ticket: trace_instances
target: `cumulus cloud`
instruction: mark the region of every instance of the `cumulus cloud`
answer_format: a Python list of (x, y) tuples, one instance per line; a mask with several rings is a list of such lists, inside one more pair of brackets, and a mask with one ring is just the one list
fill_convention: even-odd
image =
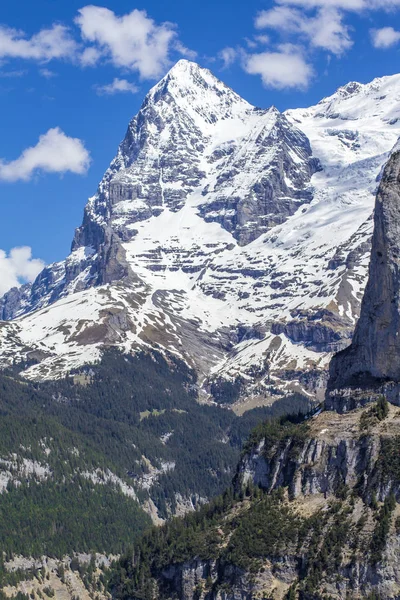
[(269, 28), (282, 33), (288, 33), (297, 34), (305, 38), (311, 46), (324, 49), (338, 55), (342, 54), (352, 46), (352, 41), (349, 36), (348, 28), (343, 22), (342, 14), (337, 10), (333, 8), (325, 8), (318, 10), (315, 16), (310, 16), (295, 8), (287, 6), (277, 6), (269, 10), (261, 11), (258, 15), (255, 22), (256, 28), (260, 29)]
[(322, 7), (326, 8), (335, 8), (350, 11), (354, 11), (358, 12), (366, 10), (391, 10), (400, 6), (400, 0), (275, 0), (279, 4), (297, 6), (305, 8), (318, 8)]
[(84, 49), (80, 54), (79, 59), (81, 66), (86, 67), (94, 67), (102, 57), (102, 52), (96, 48), (92, 46)]
[(400, 0), (367, 0), (367, 8), (369, 8), (373, 10), (381, 10), (379, 9), (387, 10), (391, 10), (396, 9), (400, 7)]
[(22, 283), (29, 282), (33, 282), (36, 277), (45, 265), (42, 260), (32, 258), (32, 251), (30, 247), (25, 246), (13, 248), (8, 255), (4, 250), (0, 250), (0, 296), (4, 295), (7, 291), (13, 287), (17, 287)]
[[(353, 46), (352, 29), (346, 22), (349, 13), (364, 14), (378, 10), (389, 12), (400, 8), (400, 0), (274, 0), (271, 7), (260, 11), (255, 19), (255, 28), (259, 31), (267, 30), (269, 37), (264, 44), (268, 46), (268, 52), (247, 54), (244, 67), (247, 72), (260, 75), (265, 86), (282, 88), (287, 87), (306, 88), (314, 72), (309, 60), (315, 55), (314, 49), (318, 49), (329, 53), (328, 58), (332, 55), (341, 56)], [(390, 26), (370, 31), (373, 45), (377, 48), (388, 48), (400, 42), (400, 32)], [(260, 38), (254, 35), (253, 42)], [(253, 43), (248, 47), (255, 50)]]
[(371, 31), (372, 42), (375, 48), (386, 49), (391, 47), (395, 45), (400, 42), (400, 31), (396, 31), (393, 27), (384, 27), (384, 28), (372, 30)]
[(12, 182), (19, 180), (27, 181), (37, 172), (62, 173), (69, 171), (78, 174), (86, 174), (90, 163), (90, 156), (83, 143), (80, 139), (68, 137), (59, 127), (50, 130), (39, 138), (38, 142), (35, 146), (25, 149), (17, 160), (7, 162), (0, 159), (0, 180)]
[[(23, 31), (0, 24), (0, 60), (23, 59), (45, 63), (55, 59), (62, 59), (83, 67), (93, 67), (102, 62), (108, 62), (121, 69), (137, 72), (142, 79), (153, 79), (161, 76), (170, 65), (174, 54), (195, 60), (197, 53), (183, 44), (178, 37), (176, 24), (169, 22), (158, 23), (148, 15), (146, 11), (135, 9), (128, 13), (120, 16), (109, 9), (94, 5), (87, 5), (80, 9), (73, 23), (77, 26), (73, 29), (62, 24), (54, 24), (48, 28), (44, 28), (30, 37)], [(42, 75), (46, 77), (44, 69)]]
[(232, 65), (235, 61), (237, 56), (237, 50), (231, 47), (226, 47), (219, 53), (219, 57), (223, 62), (223, 68), (227, 68)]
[(73, 58), (77, 50), (78, 46), (72, 37), (68, 28), (62, 25), (57, 24), (48, 29), (43, 29), (38, 33), (29, 38), (22, 31), (10, 28), (4, 26), (0, 26), (0, 58), (13, 58), (30, 59), (40, 61), (49, 61), (53, 59), (58, 59)]
[[(83, 59), (85, 64), (95, 64), (102, 57), (108, 58), (117, 67), (122, 67), (138, 72), (141, 78), (149, 79), (158, 77), (169, 63), (169, 53), (177, 37), (175, 25), (167, 22), (159, 25), (147, 15), (146, 11), (134, 9), (131, 13), (119, 17), (111, 9), (95, 6), (86, 6), (79, 10), (79, 14), (75, 21), (80, 28), (83, 40), (93, 44), (86, 52)], [(90, 56), (91, 62), (87, 60), (88, 52), (93, 52)]]
[(128, 92), (134, 94), (138, 92), (139, 88), (125, 79), (114, 78), (112, 83), (101, 86), (95, 86), (96, 91), (100, 95), (112, 95), (123, 92)]
[(309, 84), (313, 74), (313, 68), (305, 60), (301, 53), (294, 48), (288, 47), (283, 47), (277, 52), (265, 52), (246, 56), (243, 65), (246, 72), (255, 75), (260, 75), (265, 86), (278, 89), (289, 88), (306, 88)]
[(297, 6), (305, 8), (318, 8), (323, 7), (334, 8), (338, 8), (346, 10), (361, 10), (365, 8), (366, 2), (365, 0), (275, 0), (279, 4)]

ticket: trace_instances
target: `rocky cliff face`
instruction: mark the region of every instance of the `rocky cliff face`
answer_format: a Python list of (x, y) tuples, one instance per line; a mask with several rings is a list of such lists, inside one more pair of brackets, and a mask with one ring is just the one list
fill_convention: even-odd
[[(348, 406), (356, 393), (359, 403), (363, 395), (368, 398), (367, 389), (371, 395), (385, 389), (392, 401), (397, 402), (396, 386), (400, 381), (400, 274), (399, 269), (400, 245), (400, 151), (393, 154), (384, 171), (377, 196), (375, 208), (374, 226), (369, 277), (362, 304), (360, 318), (357, 324), (351, 346), (335, 356), (331, 362), (328, 400), (328, 407), (334, 406), (341, 411), (340, 401)], [(358, 388), (358, 392), (351, 391)]]
[[(235, 482), (236, 498), (227, 495), (203, 511), (196, 523), (194, 515), (182, 528), (177, 544), (174, 526), (154, 539), (145, 555), (151, 567), (148, 575), (154, 598), (178, 598), (182, 600), (228, 600), (265, 598), (336, 599), (379, 597), (383, 600), (398, 598), (400, 593), (400, 535), (399, 531), (400, 511), (400, 415), (398, 407), (381, 404), (382, 412), (374, 405), (342, 415), (324, 412), (298, 425), (265, 425), (256, 432), (240, 463)], [(137, 597), (137, 583), (133, 583), (128, 595), (124, 595), (124, 583), (118, 590), (118, 598)], [(140, 566), (128, 567), (128, 580), (139, 582)]]
[(388, 448), (398, 443), (400, 430), (400, 414), (398, 408), (390, 407), (388, 417), (379, 422), (372, 408), (340, 415), (333, 412), (324, 412), (301, 427), (293, 427), (294, 436), (289, 431), (275, 441), (269, 437), (262, 438), (242, 460), (238, 469), (236, 484), (238, 490), (246, 486), (249, 481), (271, 493), (281, 487), (287, 488), (291, 499), (302, 499), (323, 493), (325, 497), (337, 495), (344, 486), (349, 490), (356, 489), (366, 502), (370, 501), (372, 493), (383, 502), (392, 492), (400, 502), (400, 482), (397, 478), (398, 472), (389, 467)]
[[(41, 360), (27, 369), (26, 376), (35, 379), (61, 377), (72, 368), (97, 360), (104, 345), (114, 344), (128, 351), (151, 347), (168, 353), (172, 350), (197, 370), (204, 392), (240, 380), (249, 383), (239, 392), (242, 405), (249, 394), (259, 404), (273, 400), (277, 390), (306, 392), (322, 398), (330, 353), (348, 346), (359, 311), (368, 261), (376, 180), (400, 134), (400, 110), (394, 100), (400, 88), (400, 76), (378, 79), (371, 83), (346, 86), (313, 107), (280, 113), (275, 108), (261, 109), (253, 107), (206, 70), (188, 61), (180, 61), (147, 95), (96, 192), (86, 206), (83, 222), (76, 232), (68, 259), (45, 268), (33, 285), (12, 291), (0, 300), (0, 316), (11, 323), (2, 324), (0, 334), (0, 360), (3, 365), (33, 354)], [(246, 337), (241, 331), (258, 332)]]

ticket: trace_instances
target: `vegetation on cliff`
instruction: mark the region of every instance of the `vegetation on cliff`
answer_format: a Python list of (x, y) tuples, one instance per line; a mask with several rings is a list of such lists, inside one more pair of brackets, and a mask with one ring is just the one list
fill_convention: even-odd
[[(317, 493), (293, 499), (284, 486), (270, 492), (250, 483), (229, 487), (224, 494), (184, 519), (175, 519), (160, 528), (151, 530), (125, 555), (112, 571), (109, 588), (117, 600), (167, 598), (176, 597), (184, 600), (195, 598), (215, 599), (219, 590), (233, 596), (234, 592), (268, 599), (277, 581), (281, 581), (277, 598), (282, 598), (282, 589), (286, 589), (286, 598), (306, 600), (329, 599), (333, 590), (340, 590), (338, 597), (353, 598), (352, 587), (362, 585), (361, 595), (354, 594), (354, 598), (381, 598), (378, 572), (385, 566), (387, 544), (394, 531), (400, 530), (400, 518), (396, 520), (397, 502), (393, 492), (388, 494), (382, 503), (375, 499), (382, 481), (380, 477), (371, 477), (370, 487), (361, 490), (354, 479), (354, 488), (341, 481), (340, 459), (331, 462), (338, 478), (329, 494)], [(261, 440), (264, 444), (260, 459), (275, 464), (281, 460), (296, 462), (317, 431), (323, 436), (327, 430), (318, 424), (326, 422), (322, 416), (312, 421), (308, 419), (281, 419), (259, 425), (251, 435), (246, 448), (247, 453), (256, 452)], [(385, 431), (389, 410), (386, 401), (380, 400), (377, 404), (360, 410), (344, 424), (338, 420), (346, 436), (348, 423), (357, 424), (360, 440), (366, 435), (360, 425), (366, 414), (376, 420), (378, 431)], [(383, 443), (384, 452), (394, 444), (387, 456), (394, 458), (390, 477), (397, 477), (397, 463), (394, 456), (397, 438), (377, 436), (377, 443)], [(397, 423), (397, 409), (392, 408), (390, 413), (393, 424)], [(388, 469), (383, 457), (378, 455), (376, 464)], [(193, 581), (198, 581), (190, 593)]]

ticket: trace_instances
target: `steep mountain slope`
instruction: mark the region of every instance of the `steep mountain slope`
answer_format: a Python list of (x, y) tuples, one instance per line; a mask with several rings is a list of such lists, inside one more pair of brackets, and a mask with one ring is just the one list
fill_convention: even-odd
[(64, 262), (48, 266), (32, 285), (11, 291), (1, 301), (1, 317), (11, 322), (0, 323), (0, 353), (3, 364), (27, 359), (26, 378), (57, 378), (72, 368), (97, 360), (103, 345), (116, 345), (122, 349), (154, 348), (174, 353), (197, 370), (204, 393), (236, 401), (250, 396), (253, 404), (265, 402), (290, 389), (322, 397), (329, 354), (349, 344), (366, 279), (376, 180), (400, 134), (400, 76), (381, 78), (367, 85), (351, 83), (314, 107), (280, 113), (274, 108), (263, 110), (252, 107), (206, 70), (188, 61), (180, 61), (148, 94), (137, 116), (130, 123), (127, 134), (93, 198), (88, 201), (82, 225), (76, 232), (70, 256)]

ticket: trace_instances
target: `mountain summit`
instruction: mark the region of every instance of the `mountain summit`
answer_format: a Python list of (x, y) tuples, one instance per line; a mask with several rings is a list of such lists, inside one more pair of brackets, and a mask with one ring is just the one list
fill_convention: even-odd
[(98, 358), (104, 346), (114, 345), (126, 351), (155, 348), (166, 354), (173, 353), (196, 369), (204, 393), (220, 401), (239, 402), (251, 394), (253, 403), (269, 402), (285, 389), (322, 397), (330, 353), (348, 346), (359, 311), (368, 266), (376, 181), (400, 134), (400, 110), (395, 100), (400, 91), (400, 76), (381, 78), (369, 84), (349, 84), (313, 107), (280, 113), (276, 108), (254, 108), (207, 70), (183, 59), (148, 93), (137, 115), (130, 121), (126, 135), (94, 195), (87, 204), (82, 225), (76, 231), (69, 258), (45, 268), (32, 285), (10, 291), (1, 301), (0, 356), (3, 365), (18, 359), (30, 362), (24, 374), (30, 378), (54, 378)]
[(208, 69), (202, 68), (198, 64), (182, 58), (176, 63), (162, 80), (152, 88), (147, 96), (149, 102), (154, 103), (174, 100), (180, 107), (189, 112), (194, 119), (198, 116), (211, 125), (215, 123), (215, 119), (228, 118), (233, 115), (253, 108), (252, 106), (212, 74)]

